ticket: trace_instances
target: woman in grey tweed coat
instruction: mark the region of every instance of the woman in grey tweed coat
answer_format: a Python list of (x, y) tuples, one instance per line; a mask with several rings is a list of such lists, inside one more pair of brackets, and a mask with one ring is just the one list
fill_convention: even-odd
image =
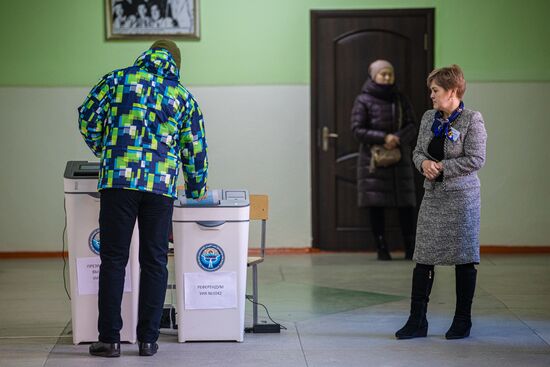
[(434, 109), (426, 112), (422, 118), (416, 147), (413, 153), (413, 161), (416, 167), (425, 177), (424, 187), (425, 193), (420, 208), (417, 228), (416, 247), (413, 259), (417, 264), (413, 272), (410, 316), (405, 326), (395, 333), (398, 339), (407, 339), (426, 336), (428, 327), (426, 316), (427, 306), (434, 278), (434, 265), (454, 265), (456, 280), (456, 307), (452, 325), (445, 335), (447, 339), (459, 339), (469, 336), (471, 327), (471, 306), (475, 289), (477, 271), (474, 265), (479, 263), (480, 191), (480, 183), (477, 172), (485, 163), (486, 133), (482, 116), (479, 112), (465, 109), (462, 100), (465, 90), (465, 83), (462, 71), (458, 65), (433, 70), (428, 77), (427, 83), (430, 90)]

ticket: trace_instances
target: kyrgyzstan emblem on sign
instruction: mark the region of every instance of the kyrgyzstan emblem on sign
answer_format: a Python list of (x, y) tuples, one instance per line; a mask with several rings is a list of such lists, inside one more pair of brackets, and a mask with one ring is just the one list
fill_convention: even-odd
[(201, 246), (197, 252), (197, 262), (200, 267), (204, 270), (209, 272), (213, 272), (219, 270), (223, 266), (225, 259), (225, 255), (223, 249), (219, 246), (212, 243)]
[(89, 247), (92, 252), (97, 255), (99, 255), (100, 251), (100, 231), (98, 227), (97, 229), (93, 230), (90, 235), (89, 238)]

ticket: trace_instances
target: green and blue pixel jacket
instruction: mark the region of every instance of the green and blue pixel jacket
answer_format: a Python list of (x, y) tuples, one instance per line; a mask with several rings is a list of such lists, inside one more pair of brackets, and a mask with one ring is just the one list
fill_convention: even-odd
[(208, 168), (207, 151), (203, 118), (200, 108), (193, 97), (179, 82), (179, 71), (170, 53), (163, 49), (149, 49), (138, 58), (133, 66), (123, 69), (116, 70), (104, 76), (91, 91), (84, 102), (79, 108), (79, 127), (86, 143), (97, 157), (101, 159), (98, 189), (115, 188), (131, 189), (159, 194), (176, 198), (177, 194), (176, 183), (181, 162), (185, 181), (185, 193), (188, 198), (197, 198), (205, 195)]

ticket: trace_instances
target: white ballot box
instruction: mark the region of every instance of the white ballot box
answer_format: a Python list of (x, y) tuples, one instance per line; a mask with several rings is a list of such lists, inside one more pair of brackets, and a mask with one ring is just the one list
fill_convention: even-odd
[[(100, 249), (99, 217), (100, 203), (100, 195), (97, 189), (99, 169), (99, 162), (73, 161), (68, 161), (64, 175), (64, 185), (69, 261), (73, 344), (98, 341), (97, 321), (98, 317), (98, 292), (100, 259), (99, 255)], [(132, 237), (129, 261), (126, 268), (126, 272), (121, 310), (123, 325), (120, 336), (122, 341), (135, 343), (138, 311), (139, 281), (139, 263), (138, 252), (139, 237), (137, 224)]]
[(193, 341), (228, 340), (242, 342), (244, 335), (244, 321), (250, 202), (247, 190), (210, 190), (206, 199), (199, 202), (187, 199), (183, 195), (175, 202), (173, 218), (173, 228), (177, 304), (178, 342)]

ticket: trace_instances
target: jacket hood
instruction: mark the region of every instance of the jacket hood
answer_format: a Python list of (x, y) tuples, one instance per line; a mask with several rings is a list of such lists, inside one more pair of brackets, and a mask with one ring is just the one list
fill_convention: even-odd
[(178, 81), (180, 77), (180, 72), (173, 58), (169, 52), (163, 49), (149, 49), (142, 53), (135, 61), (134, 65), (149, 72), (163, 77), (167, 79)]

